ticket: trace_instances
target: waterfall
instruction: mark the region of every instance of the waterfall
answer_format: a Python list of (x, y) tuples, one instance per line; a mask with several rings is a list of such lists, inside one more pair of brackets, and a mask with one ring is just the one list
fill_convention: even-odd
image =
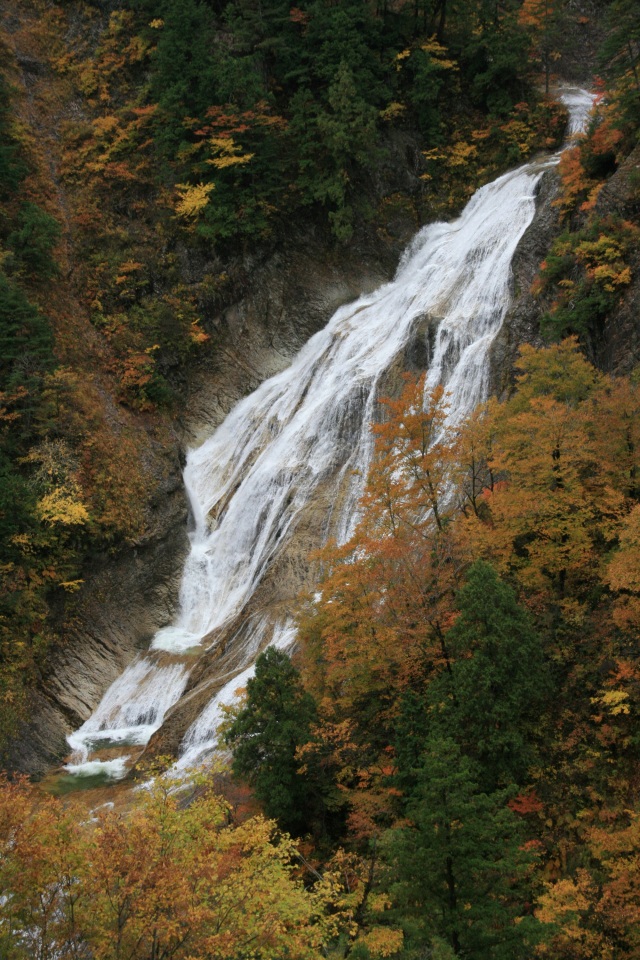
[[(180, 612), (175, 622), (154, 635), (149, 652), (132, 663), (112, 685), (92, 716), (68, 740), (74, 753), (66, 770), (80, 775), (101, 769), (113, 777), (127, 772), (123, 748), (144, 745), (183, 693), (194, 659), (238, 619), (270, 567), (293, 535), (300, 517), (319, 489), (328, 484), (336, 507), (332, 530), (344, 541), (352, 531), (372, 449), (370, 426), (382, 379), (420, 325), (427, 323), (434, 332), (427, 377), (427, 389), (443, 383), (448, 393), (448, 428), (453, 428), (488, 395), (489, 352), (510, 305), (511, 262), (517, 246), (534, 216), (536, 187), (544, 171), (558, 162), (557, 154), (524, 165), (478, 190), (457, 221), (424, 226), (405, 252), (393, 281), (337, 311), (324, 329), (311, 338), (286, 369), (239, 402), (208, 440), (188, 454), (184, 480), (195, 523), (180, 589)], [(286, 615), (277, 622), (260, 621), (244, 640), (234, 673), (185, 734), (179, 766), (183, 769), (212, 750), (221, 710), (250, 675), (257, 651), (268, 641), (284, 648), (292, 643), (296, 633)], [(582, 128), (592, 104), (591, 94), (573, 89), (562, 94), (571, 112), (570, 134)]]

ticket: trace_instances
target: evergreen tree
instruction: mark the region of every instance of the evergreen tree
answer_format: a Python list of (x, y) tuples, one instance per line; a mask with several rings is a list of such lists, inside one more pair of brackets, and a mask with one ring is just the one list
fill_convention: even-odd
[[(19, 153), (19, 145), (12, 133), (11, 112), (11, 89), (4, 76), (0, 75), (0, 201), (10, 198), (23, 179), (27, 172), (27, 168)], [(0, 54), (4, 51), (0, 50)]]
[(393, 899), (404, 921), (409, 939), (418, 948), (444, 940), (454, 954), (470, 960), (522, 960), (530, 955), (537, 938), (538, 924), (525, 910), (530, 897), (527, 880), (532, 859), (524, 848), (520, 822), (506, 804), (508, 795), (505, 790), (488, 795), (479, 786), (481, 771), (476, 763), (464, 755), (454, 740), (430, 738), (427, 742), (421, 763), (417, 786), (409, 800), (407, 811), (413, 825), (392, 832), (387, 851), (399, 881), (392, 889)]
[(465, 752), (481, 764), (483, 786), (489, 790), (521, 780), (534, 756), (532, 741), (541, 706), (549, 690), (548, 670), (544, 660), (540, 641), (524, 609), (518, 605), (512, 589), (501, 581), (491, 566), (483, 561), (477, 561), (470, 569), (467, 582), (458, 595), (459, 617), (447, 636), (447, 645), (453, 660), (451, 671), (443, 673), (432, 685), (430, 697), (434, 710), (434, 726), (455, 738)]
[(609, 7), (607, 21), (607, 34), (601, 52), (601, 63), (609, 78), (615, 82), (616, 99), (622, 114), (621, 119), (637, 131), (640, 114), (640, 7), (636, 0), (613, 0)]
[(356, 169), (366, 169), (376, 145), (376, 111), (358, 93), (353, 74), (347, 62), (342, 61), (329, 89), (327, 108), (321, 108), (314, 102), (309, 92), (302, 92), (291, 102), (294, 113), (291, 128), (300, 156), (300, 173), (298, 184), (307, 200), (320, 202), (328, 208), (334, 234), (341, 241), (348, 242), (353, 230), (353, 213), (350, 183)]
[(20, 269), (24, 272), (36, 275), (41, 278), (52, 278), (56, 273), (58, 268), (51, 251), (60, 238), (61, 230), (59, 223), (37, 205), (31, 202), (25, 202), (20, 208), (15, 229), (9, 234), (7, 242)]
[(246, 703), (225, 733), (225, 741), (233, 751), (233, 774), (248, 781), (268, 817), (276, 819), (284, 830), (299, 836), (311, 829), (318, 832), (322, 829), (325, 813), (324, 790), (317, 778), (300, 774), (296, 750), (310, 739), (312, 724), (317, 714), (314, 699), (304, 691), (299, 674), (286, 653), (270, 647), (257, 658), (254, 678), (248, 680)]
[(50, 327), (46, 319), (37, 308), (32, 305), (19, 287), (0, 271), (0, 389), (11, 392), (20, 388), (31, 389), (37, 384), (43, 371), (52, 367), (55, 362), (53, 356), (53, 339)]
[[(153, 15), (160, 24), (151, 78), (151, 97), (158, 103), (159, 111), (156, 139), (159, 146), (171, 155), (187, 137), (182, 123), (186, 116), (200, 117), (215, 100), (214, 20), (211, 9), (203, 0), (165, 0), (158, 6), (154, 4)], [(150, 8), (148, 0), (135, 0), (135, 5), (149, 14)]]

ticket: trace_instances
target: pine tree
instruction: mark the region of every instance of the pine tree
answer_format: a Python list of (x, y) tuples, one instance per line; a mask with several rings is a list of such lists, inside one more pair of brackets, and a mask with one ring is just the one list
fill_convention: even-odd
[(464, 751), (481, 765), (481, 782), (485, 788), (492, 789), (521, 781), (534, 755), (532, 739), (541, 706), (549, 689), (548, 673), (539, 638), (532, 627), (526, 612), (518, 603), (511, 588), (500, 580), (491, 565), (478, 560), (470, 569), (467, 582), (458, 595), (459, 617), (447, 635), (447, 644), (453, 660), (451, 670), (443, 673), (429, 691), (434, 711), (434, 727), (454, 736)]

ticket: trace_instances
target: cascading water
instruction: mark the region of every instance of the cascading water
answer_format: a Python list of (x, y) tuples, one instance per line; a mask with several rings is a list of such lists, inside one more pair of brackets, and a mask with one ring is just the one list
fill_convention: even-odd
[[(380, 382), (421, 321), (427, 320), (436, 329), (427, 378), (428, 389), (442, 383), (448, 391), (448, 427), (456, 426), (487, 394), (489, 373), (488, 354), (510, 304), (511, 263), (516, 247), (534, 215), (536, 186), (545, 169), (558, 163), (558, 155), (529, 163), (478, 190), (458, 220), (423, 227), (404, 254), (394, 281), (336, 312), (326, 327), (304, 346), (288, 369), (267, 381), (237, 405), (209, 439), (188, 455), (184, 478), (195, 522), (181, 584), (179, 616), (174, 624), (157, 632), (147, 656), (136, 659), (109, 689), (93, 715), (68, 739), (74, 753), (66, 770), (77, 774), (103, 772), (112, 776), (123, 775), (128, 765), (122, 749), (145, 744), (184, 690), (195, 651), (210, 646), (244, 609), (276, 557), (290, 538), (303, 511), (322, 484), (333, 483), (339, 509), (332, 526), (342, 540), (349, 538), (372, 449), (370, 429)], [(179, 766), (182, 770), (212, 751), (221, 710), (251, 673), (254, 658), (267, 639), (281, 647), (292, 644), (296, 633), (286, 617), (279, 622), (254, 624), (235, 663), (235, 676), (221, 689), (185, 734)], [(570, 135), (583, 128), (593, 97), (575, 89), (562, 94), (571, 114)]]

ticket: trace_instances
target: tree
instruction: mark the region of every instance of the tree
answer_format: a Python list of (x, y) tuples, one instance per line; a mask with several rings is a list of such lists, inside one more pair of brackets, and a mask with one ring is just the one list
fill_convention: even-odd
[(457, 596), (458, 618), (447, 634), (446, 641), (453, 662), (450, 671), (443, 671), (429, 688), (428, 697), (432, 704), (434, 729), (455, 739), (465, 754), (477, 760), (477, 774), (484, 789), (490, 790), (521, 782), (534, 756), (533, 741), (541, 709), (549, 693), (549, 678), (540, 641), (525, 610), (519, 605), (511, 588), (500, 580), (492, 567), (484, 561), (476, 561), (468, 572), (467, 581)]
[(80, 809), (69, 807), (28, 787), (24, 782), (0, 782), (0, 948), (6, 960), (166, 960), (227, 960), (231, 957), (250, 956), (258, 960), (272, 960), (289, 954), (303, 960), (319, 960), (321, 947), (337, 925), (326, 916), (335, 892), (330, 881), (308, 891), (293, 870), (297, 851), (288, 836), (274, 837), (275, 824), (257, 816), (237, 826), (231, 823), (226, 803), (212, 793), (207, 783), (200, 783), (196, 796), (185, 797), (177, 783), (159, 778), (136, 796), (127, 814), (101, 809), (89, 824)]
[(14, 389), (20, 384), (27, 388), (39, 373), (53, 365), (53, 339), (49, 323), (39, 310), (31, 304), (20, 288), (0, 272), (0, 381), (3, 390)]
[(173, 0), (151, 5), (145, 0), (136, 0), (136, 5), (153, 10), (157, 46), (152, 59), (151, 96), (159, 107), (156, 142), (171, 156), (186, 138), (183, 122), (187, 116), (202, 116), (207, 107), (216, 101), (215, 76), (215, 60), (212, 54), (215, 48), (214, 19), (210, 7), (202, 0)]
[(376, 144), (376, 109), (358, 92), (353, 72), (347, 61), (343, 60), (339, 65), (329, 87), (326, 106), (318, 104), (308, 91), (301, 91), (292, 101), (293, 114), (291, 128), (300, 158), (298, 184), (308, 202), (319, 202), (327, 207), (335, 236), (342, 242), (349, 241), (353, 231), (353, 193), (350, 185), (357, 170), (367, 169)]
[(488, 796), (478, 785), (480, 774), (477, 764), (462, 754), (458, 745), (451, 739), (432, 738), (427, 741), (419, 770), (418, 784), (407, 805), (407, 812), (413, 824), (393, 831), (389, 841), (388, 853), (399, 881), (391, 887), (392, 898), (420, 947), (441, 937), (456, 955), (473, 960), (508, 960), (530, 956), (538, 935), (538, 924), (526, 911), (530, 894), (527, 882), (533, 859), (524, 847), (520, 824), (506, 804), (508, 793), (500, 791)]
[(614, 0), (609, 5), (607, 13), (607, 34), (601, 50), (601, 63), (612, 83), (611, 93), (619, 112), (618, 123), (628, 125), (632, 130), (637, 129), (638, 119), (638, 107), (640, 103), (640, 13), (636, 0)]
[(20, 268), (30, 274), (49, 279), (55, 275), (58, 268), (52, 256), (52, 250), (60, 238), (61, 230), (59, 223), (51, 216), (34, 203), (26, 202), (21, 207), (17, 217), (16, 227), (8, 236), (7, 241)]
[(526, 60), (530, 42), (527, 33), (518, 19), (518, 4), (509, 0), (503, 3), (488, 2), (468, 4), (469, 14), (463, 44), (463, 61), (465, 68), (465, 74), (474, 102), (494, 117), (507, 116), (515, 105), (527, 99), (527, 84), (522, 67)]
[(537, 912), (540, 921), (549, 925), (551, 935), (549, 944), (542, 955), (557, 960), (590, 960), (595, 957), (619, 960), (631, 960), (637, 956), (640, 948), (640, 930), (638, 924), (638, 913), (640, 909), (640, 817), (637, 810), (626, 810), (621, 815), (610, 809), (599, 810), (601, 822), (613, 821), (613, 826), (588, 826), (585, 832), (586, 843), (581, 866), (569, 876), (547, 884)]
[(490, 405), (489, 414), (492, 443), (489, 464), (494, 478), (500, 478), (483, 492), (486, 514), (482, 520), (474, 513), (463, 528), (470, 555), (490, 558), (500, 573), (514, 576), (531, 598), (551, 597), (569, 615), (586, 602), (597, 575), (596, 558), (601, 540), (607, 537), (610, 525), (621, 509), (622, 499), (608, 481), (595, 438), (598, 431), (596, 407), (586, 402), (603, 379), (578, 351), (575, 339), (545, 350), (521, 349), (519, 388), (507, 403)]
[(85, 865), (86, 848), (81, 826), (82, 818), (80, 811), (72, 805), (66, 809), (54, 798), (36, 794), (22, 779), (8, 782), (3, 776), (0, 780), (0, 953), (6, 960), (77, 960), (86, 955), (80, 942), (77, 912), (85, 895), (81, 879)]
[[(13, 132), (11, 118), (11, 112), (12, 90), (4, 76), (0, 75), (0, 200), (5, 200), (10, 198), (18, 188), (26, 174), (28, 168), (20, 154), (20, 146)], [(0, 52), (4, 57), (7, 52), (3, 46)]]
[(535, 58), (542, 68), (545, 82), (545, 95), (549, 97), (552, 65), (560, 56), (557, 49), (561, 42), (562, 38), (561, 0), (524, 0), (519, 15), (520, 22), (530, 35), (533, 41)]
[(299, 674), (286, 653), (270, 647), (257, 658), (254, 678), (248, 679), (246, 702), (224, 734), (224, 739), (233, 751), (233, 773), (250, 784), (268, 816), (276, 819), (283, 829), (299, 835), (311, 829), (318, 830), (324, 822), (325, 806), (322, 786), (313, 778), (301, 773), (296, 751), (311, 738), (311, 728), (316, 716), (316, 706), (312, 696), (303, 689)]
[(437, 670), (447, 666), (449, 657), (445, 638), (462, 569), (452, 533), (453, 519), (459, 509), (451, 488), (458, 476), (455, 439), (443, 430), (447, 408), (442, 388), (425, 392), (424, 378), (408, 377), (399, 398), (384, 400), (385, 420), (375, 426), (375, 450), (360, 508), (361, 519), (351, 540), (340, 549), (330, 543), (323, 552), (326, 572), (310, 616), (302, 624), (301, 634), (305, 647), (305, 677), (322, 709), (322, 735), (333, 754), (335, 768), (351, 804), (350, 825), (360, 836), (371, 835), (389, 818), (391, 751), (400, 700), (410, 690), (418, 690)]

